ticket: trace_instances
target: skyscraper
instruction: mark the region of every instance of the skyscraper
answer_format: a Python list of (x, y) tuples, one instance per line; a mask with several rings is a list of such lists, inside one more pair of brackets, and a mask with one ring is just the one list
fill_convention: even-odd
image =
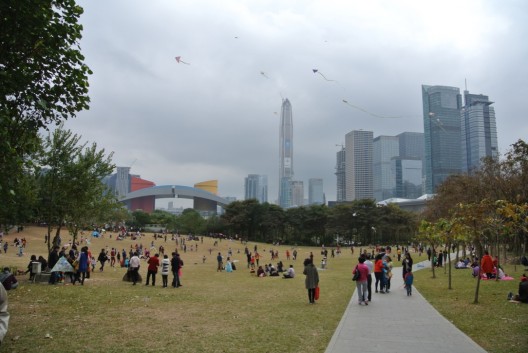
[(282, 103), (280, 119), (280, 144), (279, 149), (280, 155), (279, 178), (279, 205), (283, 208), (288, 208), (293, 205), (291, 197), (292, 195), (291, 188), (291, 184), (294, 173), (293, 170), (293, 132), (292, 109), (289, 99), (283, 99)]
[(309, 187), (308, 204), (310, 205), (315, 204), (319, 204), (320, 205), (325, 204), (323, 186), (323, 179), (321, 178), (310, 178), (309, 181)]
[(249, 174), (245, 179), (245, 200), (254, 199), (258, 200), (261, 204), (268, 201), (268, 187), (267, 176), (265, 175)]
[(392, 169), (392, 159), (399, 156), (400, 151), (399, 142), (399, 138), (396, 136), (379, 136), (373, 139), (373, 190), (375, 201), (382, 201), (394, 197), (396, 182), (394, 171)]
[(423, 115), (424, 126), (425, 158), (425, 192), (429, 194), (435, 193), (437, 186), (443, 182), (450, 175), (461, 173), (461, 158), (460, 147), (461, 135), (460, 110), (462, 105), (460, 92), (459, 88), (444, 86), (432, 86), (422, 85)]
[(290, 197), (291, 203), (290, 207), (294, 206), (299, 207), (304, 205), (304, 185), (303, 181), (290, 181), (290, 187), (291, 195)]
[(461, 121), (461, 164), (462, 171), (466, 173), (479, 168), (482, 157), (489, 157), (498, 158), (498, 147), (495, 112), (492, 106), (493, 102), (489, 101), (488, 96), (471, 94), (466, 90), (464, 93), (464, 106), (460, 113)]
[(335, 174), (337, 179), (336, 201), (341, 202), (346, 201), (346, 176), (345, 161), (346, 163), (345, 157), (346, 155), (344, 146), (342, 146), (341, 150), (336, 153), (336, 170)]
[(346, 189), (346, 201), (350, 201), (364, 199), (373, 199), (372, 154), (373, 132), (360, 130), (353, 130), (345, 135), (345, 147)]

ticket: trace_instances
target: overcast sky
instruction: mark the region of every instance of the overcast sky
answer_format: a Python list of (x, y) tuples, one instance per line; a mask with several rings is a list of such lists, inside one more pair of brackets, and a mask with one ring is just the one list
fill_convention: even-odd
[[(371, 130), (375, 135), (395, 135), (405, 131), (423, 132), (421, 84), (457, 86), (463, 91), (465, 79), (470, 93), (489, 95), (495, 106), (500, 152), (504, 153), (519, 138), (526, 140), (528, 136), (526, 101), (528, 97), (528, 2), (523, 0), (469, 1), (364, 1), (214, 0), (90, 1), (79, 1), (85, 11), (80, 20), (84, 27), (81, 49), (93, 74), (90, 78), (91, 108), (66, 123), (66, 127), (114, 155), (117, 166), (132, 166), (131, 172), (156, 183), (191, 186), (200, 181), (218, 179), (220, 196), (244, 197), (244, 178), (249, 174), (264, 174), (268, 176), (270, 202), (277, 200), (279, 171), (279, 120), (281, 97), (288, 98), (292, 104), (294, 132), (294, 179), (304, 181), (306, 198), (309, 178), (323, 178), (327, 200), (336, 200), (335, 158), (347, 132), (357, 129)], [(343, 99), (376, 115), (402, 117), (397, 119), (380, 119), (345, 104)], [(176, 55), (189, 65), (176, 62)]]

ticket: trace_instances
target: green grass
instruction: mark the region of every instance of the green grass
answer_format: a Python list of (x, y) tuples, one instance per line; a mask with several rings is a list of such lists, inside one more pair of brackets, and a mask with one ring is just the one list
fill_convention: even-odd
[(505, 272), (516, 279), (511, 281), (502, 281), (488, 280), (480, 282), (479, 297), (479, 304), (473, 304), (476, 285), (477, 280), (472, 277), (470, 270), (458, 270), (452, 269), (452, 289), (448, 290), (448, 275), (444, 273), (444, 269), (436, 269), (436, 278), (432, 279), (432, 273), (430, 269), (425, 269), (415, 272), (415, 286), (426, 299), (445, 317), (468, 335), (488, 352), (497, 353), (519, 353), (528, 351), (528, 305), (511, 303), (507, 299), (508, 292), (517, 293), (520, 276), (524, 268), (518, 266), (515, 273), (513, 265), (505, 265)]

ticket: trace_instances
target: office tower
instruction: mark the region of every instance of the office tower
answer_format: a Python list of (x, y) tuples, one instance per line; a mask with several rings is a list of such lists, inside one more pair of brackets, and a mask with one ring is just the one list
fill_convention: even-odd
[(412, 159), (414, 158), (423, 159), (424, 155), (424, 133), (414, 132), (404, 132), (397, 135), (399, 142), (399, 157), (406, 159)]
[(396, 189), (394, 197), (413, 199), (422, 196), (424, 192), (423, 187), (423, 181), (424, 177), (423, 172), (424, 148), (424, 134), (416, 132), (404, 132), (396, 136), (399, 138), (399, 158), (393, 161), (393, 169), (395, 173), (396, 181)]
[(412, 159), (410, 157), (406, 159), (399, 157), (392, 159), (391, 164), (392, 164), (391, 168), (395, 178), (395, 191), (392, 197), (400, 198), (413, 199), (419, 198), (423, 193), (423, 172), (422, 167), (423, 163), (422, 159), (416, 158)]
[(131, 182), (130, 177), (130, 167), (117, 167), (116, 175), (115, 188), (115, 194), (118, 200), (126, 196), (130, 190), (130, 186)]
[(344, 146), (342, 146), (340, 151), (336, 152), (336, 170), (335, 174), (337, 179), (336, 202), (342, 202), (346, 200), (346, 184), (345, 161), (345, 157), (346, 155)]
[(315, 204), (319, 204), (320, 205), (325, 204), (323, 188), (323, 179), (319, 178), (313, 178), (309, 179), (309, 187), (308, 204), (310, 205)]
[(291, 198), (292, 195), (291, 190), (291, 184), (294, 173), (293, 170), (293, 133), (292, 108), (289, 99), (283, 99), (282, 103), (280, 119), (280, 144), (279, 149), (280, 155), (279, 178), (279, 205), (283, 208), (290, 208), (293, 204)]
[(373, 199), (372, 157), (372, 153), (373, 131), (353, 130), (345, 135), (345, 151), (346, 197), (346, 201), (350, 201), (364, 199)]
[(291, 181), (290, 184), (290, 189), (291, 193), (290, 197), (291, 203), (290, 207), (297, 206), (297, 207), (305, 205), (304, 204), (304, 186), (303, 181)]
[(268, 201), (268, 187), (267, 176), (265, 175), (249, 174), (245, 179), (245, 200), (254, 199), (258, 200), (261, 204)]
[(434, 86), (422, 85), (425, 159), (424, 167), (425, 171), (425, 192), (429, 194), (435, 193), (437, 186), (443, 182), (450, 175), (461, 173), (461, 155), (460, 148), (461, 134), (460, 111), (462, 105), (459, 88), (444, 86)]
[(498, 148), (495, 112), (492, 106), (493, 102), (489, 101), (488, 96), (471, 94), (466, 89), (464, 92), (464, 106), (460, 113), (461, 123), (461, 164), (462, 171), (466, 173), (479, 168), (482, 158), (487, 157), (498, 158)]
[(375, 201), (382, 201), (393, 197), (395, 192), (396, 182), (394, 170), (391, 170), (392, 166), (392, 159), (399, 156), (400, 151), (399, 142), (399, 138), (396, 136), (379, 136), (374, 139), (372, 144), (373, 152), (373, 190)]

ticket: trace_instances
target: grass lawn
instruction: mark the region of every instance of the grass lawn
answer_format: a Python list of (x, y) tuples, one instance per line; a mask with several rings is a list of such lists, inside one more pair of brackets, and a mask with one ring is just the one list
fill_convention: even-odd
[[(320, 248), (300, 247), (297, 261), (286, 261), (285, 256), (286, 246), (273, 247), (268, 244), (257, 244), (262, 257), (261, 263), (270, 263), (270, 248), (277, 249), (286, 268), (292, 263), (298, 276), (288, 281), (278, 277), (257, 278), (248, 273), (243, 244), (224, 240), (214, 247), (213, 240), (205, 237), (203, 242), (187, 242), (188, 248), (193, 244), (198, 245), (198, 251), (180, 251), (184, 264), (181, 289), (162, 288), (159, 273), (155, 287), (128, 283), (121, 281), (126, 269), (106, 267), (103, 273), (96, 271), (84, 286), (36, 284), (29, 283), (26, 276), (19, 275), (20, 287), (8, 292), (11, 318), (8, 332), (1, 349), (7, 352), (239, 352), (324, 352), (356, 287), (351, 280), (351, 272), (356, 263), (358, 252), (352, 255), (349, 249), (343, 249), (342, 255), (328, 260), (328, 270), (320, 271), (321, 298), (316, 305), (309, 305), (302, 273), (302, 261), (313, 251), (317, 266), (321, 261)], [(429, 270), (416, 271), (415, 284), (435, 307), (489, 352), (525, 352), (527, 346), (527, 323), (528, 305), (512, 304), (505, 301), (508, 291), (516, 292), (518, 281), (481, 283), (480, 305), (470, 304), (473, 300), (474, 282), (469, 272), (454, 271), (453, 291), (447, 290), (447, 275), (437, 270), (437, 278), (433, 280)], [(45, 228), (29, 227), (22, 234), (12, 233), (4, 237), (11, 246), (16, 236), (27, 238), (27, 248), (24, 257), (17, 257), (15, 248), (10, 246), (7, 254), (0, 254), (0, 266), (14, 266), (25, 270), (31, 254), (47, 256), (47, 249), (44, 243)], [(105, 247), (129, 250), (136, 241), (110, 239), (107, 234), (104, 238), (92, 239), (90, 249), (96, 255)], [(219, 250), (225, 256), (230, 247), (233, 251), (238, 269), (232, 273), (216, 272), (216, 255)], [(162, 244), (169, 253), (176, 248), (175, 242), (159, 240), (155, 242), (156, 247)], [(150, 246), (153, 234), (147, 234), (140, 242), (145, 246)], [(143, 260), (140, 272), (144, 279), (146, 275), (146, 264)], [(521, 269), (514, 274), (508, 266), (506, 271), (518, 279)], [(413, 254), (414, 261), (418, 262), (427, 257)], [(247, 245), (252, 252), (255, 242)]]
[(507, 274), (515, 278), (515, 280), (507, 281), (484, 280), (480, 282), (479, 297), (479, 304), (473, 304), (476, 285), (476, 279), (473, 279), (470, 269), (452, 270), (452, 289), (448, 290), (448, 275), (444, 273), (444, 269), (435, 269), (436, 279), (432, 279), (432, 273), (430, 269), (416, 271), (414, 284), (423, 296), (445, 317), (468, 335), (488, 352), (497, 353), (523, 353), (528, 351), (528, 304), (515, 304), (507, 301), (507, 295), (510, 291), (516, 294), (518, 290), (519, 279), (525, 268), (517, 266), (516, 272), (513, 265), (507, 265), (503, 267)]

